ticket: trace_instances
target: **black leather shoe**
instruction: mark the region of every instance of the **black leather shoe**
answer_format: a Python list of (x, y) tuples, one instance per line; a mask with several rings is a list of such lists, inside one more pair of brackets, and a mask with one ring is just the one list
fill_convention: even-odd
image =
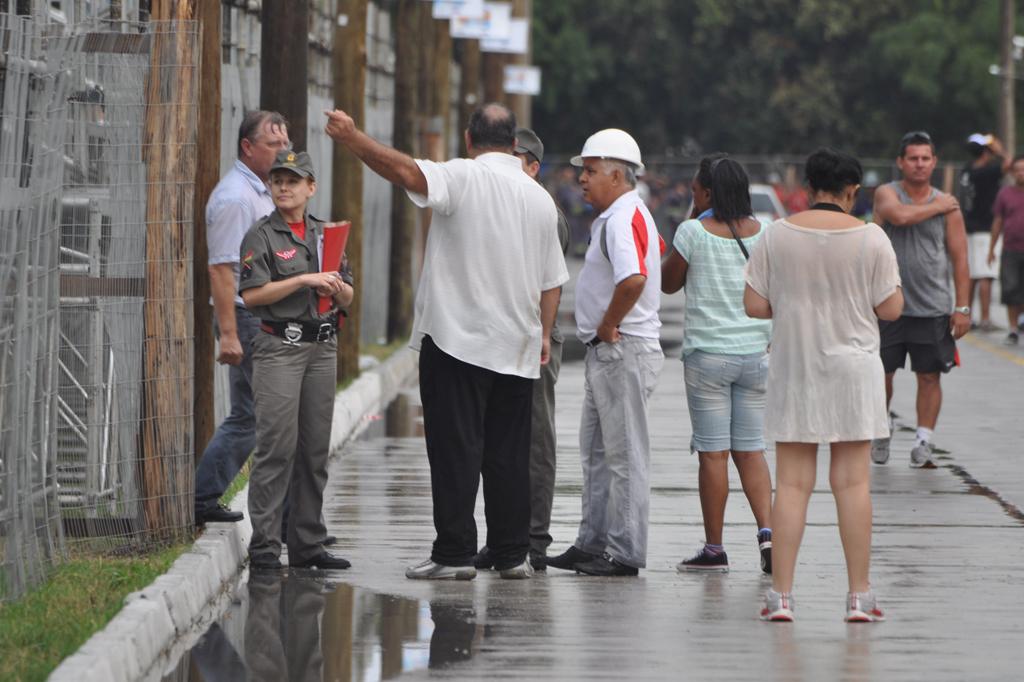
[(477, 554), (473, 556), (472, 563), (476, 569), (492, 569), (494, 566), (494, 558), (488, 547), (484, 545)]
[(576, 564), (587, 562), (596, 558), (596, 556), (572, 546), (567, 550), (558, 556), (545, 558), (545, 565), (564, 570), (575, 570)]
[(232, 511), (222, 504), (217, 504), (214, 508), (201, 511), (197, 510), (195, 514), (196, 525), (203, 525), (207, 523), (220, 522), (233, 523), (241, 521), (244, 517), (243, 512)]
[(546, 571), (546, 560), (547, 558), (544, 553), (531, 550), (529, 552), (529, 560), (535, 571)]
[(593, 559), (587, 562), (579, 563), (575, 566), (575, 570), (579, 573), (596, 576), (610, 577), (621, 576), (638, 576), (638, 569), (621, 563), (606, 553), (601, 556)]
[(348, 560), (333, 555), (323, 551), (322, 553), (304, 561), (298, 562), (289, 562), (289, 566), (293, 568), (308, 568), (330, 570), (338, 570), (350, 568), (351, 564)]
[(251, 571), (278, 571), (284, 568), (278, 557), (270, 554), (262, 554), (255, 556), (250, 556), (250, 561), (249, 565)]
[(337, 543), (338, 539), (336, 536), (331, 535), (327, 535), (321, 544), (323, 547), (327, 547), (332, 546)]

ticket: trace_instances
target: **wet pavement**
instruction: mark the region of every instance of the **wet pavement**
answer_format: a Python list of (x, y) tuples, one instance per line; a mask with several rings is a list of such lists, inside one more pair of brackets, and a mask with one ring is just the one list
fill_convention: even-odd
[[(827, 455), (822, 454), (796, 577), (796, 623), (767, 625), (756, 618), (761, 595), (771, 582), (759, 572), (753, 519), (733, 469), (724, 540), (733, 569), (726, 575), (680, 575), (673, 566), (696, 550), (703, 537), (697, 487), (697, 461), (688, 451), (690, 432), (678, 355), (682, 300), (666, 297), (664, 340), (668, 358), (652, 403), (652, 490), (649, 566), (638, 578), (599, 579), (553, 570), (527, 581), (505, 581), (486, 571), (471, 582), (434, 583), (405, 580), (404, 568), (427, 557), (433, 537), (429, 477), (416, 387), (410, 387), (332, 462), (325, 513), (330, 531), (341, 539), (334, 550), (354, 563), (344, 572), (290, 571), (272, 578), (249, 579), (218, 623), (168, 676), (166, 680), (374, 680), (394, 678), (600, 680), (1007, 680), (1024, 678), (1019, 655), (1024, 637), (1024, 522), (1016, 512), (1024, 503), (1024, 467), (1021, 454), (1024, 361), (1016, 350), (996, 354), (998, 340), (979, 336), (960, 345), (964, 366), (945, 379), (946, 403), (935, 440), (944, 450), (937, 470), (912, 470), (906, 464), (913, 433), (898, 432), (889, 465), (872, 467), (875, 523), (872, 582), (888, 614), (887, 623), (849, 626), (842, 621), (846, 582), (833, 502), (827, 487)], [(558, 475), (552, 529), (557, 553), (573, 542), (579, 518), (581, 477), (576, 436), (582, 398), (583, 371), (578, 347), (569, 346), (557, 391)], [(913, 381), (901, 372), (893, 409), (912, 427)], [(482, 498), (477, 505), (478, 526), (484, 538)], [(571, 291), (561, 308), (571, 311)]]

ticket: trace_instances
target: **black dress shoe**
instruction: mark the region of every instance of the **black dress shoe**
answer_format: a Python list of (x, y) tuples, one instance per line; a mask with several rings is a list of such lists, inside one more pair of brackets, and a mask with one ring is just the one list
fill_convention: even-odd
[(232, 511), (222, 504), (218, 504), (211, 509), (199, 511), (198, 509), (195, 514), (196, 525), (203, 525), (207, 523), (218, 522), (234, 523), (241, 521), (244, 517), (243, 512)]
[(621, 563), (606, 553), (601, 556), (593, 559), (587, 562), (579, 563), (575, 566), (575, 570), (579, 573), (596, 576), (610, 577), (619, 576), (638, 576), (638, 569)]
[(488, 547), (484, 545), (477, 554), (473, 556), (472, 563), (475, 569), (492, 569), (494, 566), (494, 558)]
[(278, 571), (284, 568), (278, 557), (270, 554), (260, 554), (262, 555), (251, 556), (249, 565), (251, 571)]
[(336, 536), (331, 535), (327, 535), (321, 544), (323, 547), (327, 547), (332, 546), (337, 543), (338, 539)]
[(335, 556), (326, 552), (322, 553), (311, 558), (300, 562), (289, 562), (289, 566), (293, 568), (310, 568), (330, 570), (350, 569), (351, 563), (343, 558)]
[(596, 558), (596, 555), (591, 554), (572, 546), (567, 550), (558, 556), (545, 558), (545, 565), (564, 570), (575, 570), (576, 565), (580, 563), (587, 562)]
[(529, 555), (529, 560), (535, 571), (546, 571), (546, 560), (547, 558), (544, 553), (530, 550)]

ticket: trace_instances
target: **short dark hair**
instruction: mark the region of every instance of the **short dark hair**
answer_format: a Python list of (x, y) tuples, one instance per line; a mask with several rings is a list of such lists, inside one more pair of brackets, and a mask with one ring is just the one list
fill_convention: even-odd
[(908, 146), (929, 144), (933, 154), (936, 154), (936, 147), (930, 135), (925, 131), (912, 131), (905, 134), (901, 139), (899, 149), (899, 156), (904, 157)]
[(805, 178), (808, 185), (813, 191), (834, 194), (838, 194), (851, 185), (858, 185), (862, 182), (863, 172), (860, 162), (853, 156), (832, 148), (823, 147), (811, 154), (808, 158), (805, 165)]
[(277, 126), (288, 128), (288, 123), (284, 116), (278, 112), (265, 110), (254, 110), (245, 114), (239, 127), (237, 146), (237, 153), (240, 157), (242, 150), (241, 145), (243, 140), (248, 139), (254, 141), (264, 123), (269, 122), (272, 127)]
[(720, 159), (726, 158), (728, 155), (722, 152), (714, 152), (705, 156), (700, 160), (697, 173), (696, 178), (700, 185), (706, 190), (710, 190), (712, 186), (712, 180), (711, 167), (714, 162)]
[(710, 191), (711, 206), (716, 219), (726, 223), (733, 223), (752, 214), (749, 186), (749, 177), (741, 164), (733, 159), (724, 157), (713, 161), (710, 165), (711, 184)]
[(471, 114), (468, 125), (469, 142), (472, 146), (479, 149), (491, 149), (510, 150), (515, 146), (516, 142), (515, 132), (517, 127), (516, 119), (514, 113), (503, 105), (496, 103), (488, 103), (478, 108)]

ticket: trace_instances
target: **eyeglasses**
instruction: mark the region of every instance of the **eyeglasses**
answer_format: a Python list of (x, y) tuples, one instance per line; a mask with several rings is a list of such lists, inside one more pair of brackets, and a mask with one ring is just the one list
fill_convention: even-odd
[(930, 135), (925, 131), (913, 131), (905, 134), (901, 139), (901, 144), (905, 144), (916, 141), (928, 143), (932, 142)]

